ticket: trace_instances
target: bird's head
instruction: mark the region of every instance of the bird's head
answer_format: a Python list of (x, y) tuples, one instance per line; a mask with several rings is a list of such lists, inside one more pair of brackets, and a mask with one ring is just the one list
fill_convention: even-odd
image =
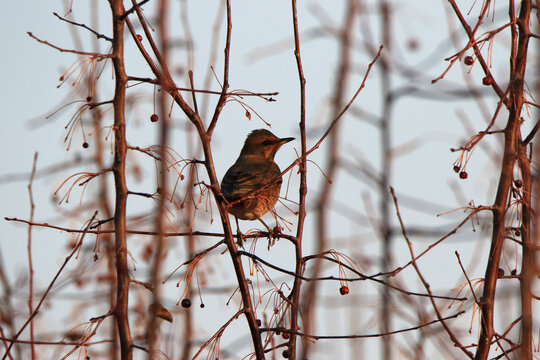
[(240, 155), (248, 155), (262, 157), (266, 159), (273, 160), (276, 153), (281, 146), (286, 143), (295, 139), (291, 137), (285, 138), (279, 138), (266, 129), (258, 129), (250, 133), (246, 139)]

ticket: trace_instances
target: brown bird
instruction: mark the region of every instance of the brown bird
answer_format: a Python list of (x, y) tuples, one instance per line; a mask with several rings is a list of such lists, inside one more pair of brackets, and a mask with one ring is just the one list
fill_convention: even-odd
[[(221, 192), (230, 205), (228, 211), (238, 219), (247, 220), (259, 220), (271, 232), (273, 231), (262, 221), (261, 217), (273, 208), (279, 197), (282, 181), (279, 167), (274, 161), (275, 154), (282, 145), (295, 139), (293, 137), (279, 138), (266, 129), (257, 129), (248, 135), (238, 158), (225, 174), (221, 183)], [(265, 186), (267, 187), (255, 194), (249, 195)]]

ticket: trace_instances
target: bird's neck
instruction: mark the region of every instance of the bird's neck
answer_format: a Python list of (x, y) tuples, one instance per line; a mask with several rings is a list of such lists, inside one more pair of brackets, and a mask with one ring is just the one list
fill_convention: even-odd
[(268, 161), (272, 161), (274, 159), (266, 157), (264, 154), (259, 154), (247, 153), (241, 152), (239, 159), (252, 159)]

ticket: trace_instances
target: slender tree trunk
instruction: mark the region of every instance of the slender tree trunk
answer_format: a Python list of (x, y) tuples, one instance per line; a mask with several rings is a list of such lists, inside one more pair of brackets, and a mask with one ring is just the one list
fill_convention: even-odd
[[(515, 164), (518, 160), (521, 118), (521, 113), (525, 99), (524, 94), (524, 77), (526, 68), (529, 33), (529, 20), (531, 9), (531, 4), (529, 0), (523, 0), (521, 4), (520, 14), (517, 23), (518, 34), (517, 41), (513, 41), (510, 61), (511, 71), (511, 77), (509, 87), (509, 115), (506, 127), (504, 131), (504, 151), (499, 182), (495, 202), (493, 206), (493, 221), (492, 240), (489, 258), (484, 281), (484, 290), (481, 301), (481, 331), (478, 343), (478, 348), (475, 358), (477, 360), (484, 360), (488, 358), (494, 332), (494, 308), (497, 274), (504, 241), (506, 236), (505, 218), (509, 203), (509, 195), (513, 180)], [(513, 6), (510, 6), (510, 17), (513, 18)], [(524, 312), (529, 312), (526, 308), (531, 305), (525, 305)]]
[(119, 335), (121, 351), (121, 360), (127, 360), (132, 359), (132, 341), (129, 323), (128, 310), (128, 302), (130, 281), (127, 264), (126, 219), (127, 190), (125, 172), (126, 151), (125, 104), (125, 95), (127, 80), (124, 65), (124, 41), (123, 37), (124, 23), (122, 16), (124, 12), (123, 2), (119, 0), (109, 0), (113, 17), (113, 48), (112, 53), (115, 78), (114, 113), (114, 133), (115, 137), (113, 170), (115, 186), (115, 212), (114, 216), (115, 232), (115, 242), (117, 282), (117, 295), (115, 307), (115, 314)]

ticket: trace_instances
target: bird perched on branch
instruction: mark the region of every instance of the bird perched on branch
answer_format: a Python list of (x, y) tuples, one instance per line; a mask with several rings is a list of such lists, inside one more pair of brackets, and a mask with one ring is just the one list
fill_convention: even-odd
[(266, 129), (257, 129), (248, 135), (238, 158), (225, 174), (221, 183), (221, 192), (229, 204), (228, 212), (238, 219), (247, 220), (259, 220), (272, 233), (271, 229), (261, 220), (262, 216), (272, 209), (278, 200), (282, 183), (281, 172), (278, 166), (274, 161), (274, 156), (282, 145), (293, 140), (293, 137), (279, 138)]

